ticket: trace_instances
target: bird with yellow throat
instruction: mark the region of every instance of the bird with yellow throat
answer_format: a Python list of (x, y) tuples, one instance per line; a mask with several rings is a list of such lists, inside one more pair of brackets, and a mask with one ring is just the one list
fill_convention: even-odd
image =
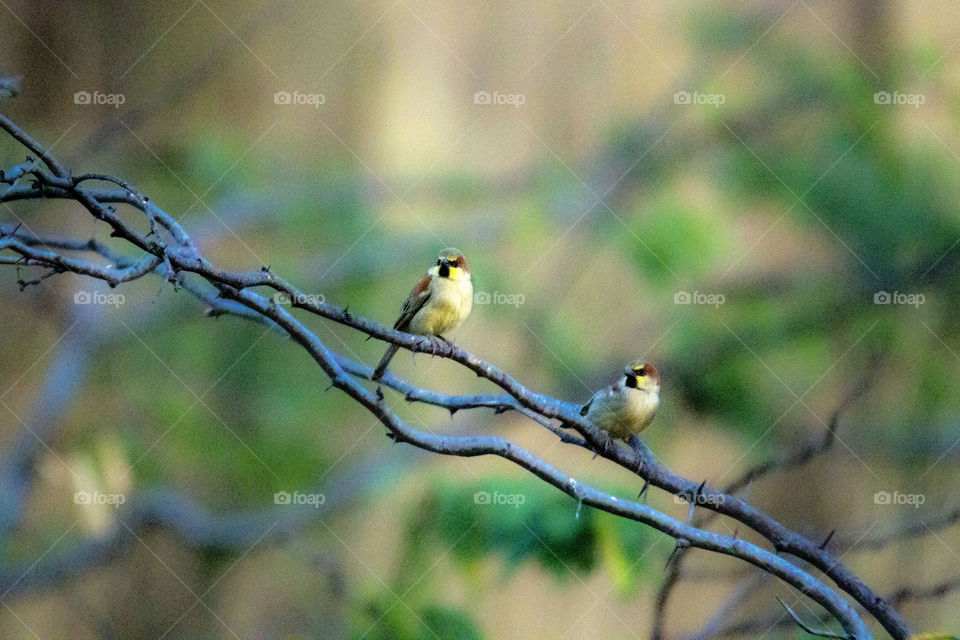
[(656, 366), (637, 360), (626, 365), (623, 374), (612, 384), (596, 392), (579, 412), (611, 438), (617, 438), (628, 441), (631, 436), (641, 433), (653, 420), (659, 407), (660, 376)]
[[(402, 306), (399, 318), (393, 325), (394, 329), (414, 334), (434, 337), (445, 340), (442, 335), (460, 326), (472, 311), (473, 293), (470, 268), (462, 252), (454, 248), (447, 248), (440, 252), (436, 263), (428, 269), (427, 273), (413, 288)], [(372, 374), (372, 380), (379, 380), (384, 374), (391, 360), (400, 347), (391, 343)]]

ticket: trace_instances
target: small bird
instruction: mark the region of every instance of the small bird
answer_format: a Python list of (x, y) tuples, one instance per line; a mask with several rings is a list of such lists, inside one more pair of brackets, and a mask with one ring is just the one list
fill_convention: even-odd
[(580, 414), (587, 417), (596, 427), (604, 431), (611, 438), (619, 438), (627, 441), (630, 437), (643, 431), (652, 421), (659, 407), (660, 372), (651, 364), (638, 360), (628, 364), (625, 368), (624, 375), (612, 384), (596, 392), (580, 410)]
[[(414, 287), (401, 309), (400, 315), (392, 328), (410, 333), (435, 337), (445, 341), (443, 334), (459, 326), (471, 312), (473, 300), (473, 289), (470, 269), (462, 252), (454, 248), (447, 248), (440, 252), (437, 261)], [(377, 366), (371, 379), (375, 381), (381, 378), (399, 347), (391, 343)]]

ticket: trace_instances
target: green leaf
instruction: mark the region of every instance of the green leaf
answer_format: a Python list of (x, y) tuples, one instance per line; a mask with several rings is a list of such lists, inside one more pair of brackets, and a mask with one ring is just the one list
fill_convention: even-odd
[(422, 609), (421, 616), (426, 628), (417, 636), (427, 638), (456, 638), (460, 640), (480, 640), (482, 635), (476, 623), (471, 619), (467, 613), (461, 610), (437, 605), (433, 605)]

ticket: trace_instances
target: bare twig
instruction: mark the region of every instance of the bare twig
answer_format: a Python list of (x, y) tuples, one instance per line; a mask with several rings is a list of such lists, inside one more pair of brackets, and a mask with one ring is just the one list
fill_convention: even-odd
[(845, 634), (839, 634), (823, 630), (818, 630), (811, 627), (804, 623), (799, 617), (783, 600), (778, 597), (777, 599), (796, 624), (804, 631), (808, 633), (819, 637), (849, 640), (849, 636)]

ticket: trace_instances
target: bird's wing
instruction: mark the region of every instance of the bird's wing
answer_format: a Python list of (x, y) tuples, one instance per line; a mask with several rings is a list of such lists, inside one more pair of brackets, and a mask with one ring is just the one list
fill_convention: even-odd
[(581, 408), (579, 412), (581, 416), (586, 416), (588, 412), (590, 407), (594, 400), (595, 396), (590, 398)]
[(594, 393), (588, 401), (582, 406), (580, 411), (580, 415), (586, 416), (594, 402), (600, 398), (606, 393), (608, 394), (611, 389), (613, 385), (610, 385), (601, 389)]
[(404, 303), (399, 317), (394, 325), (394, 329), (401, 330), (405, 330), (413, 317), (426, 303), (430, 297), (430, 283), (432, 279), (431, 275), (427, 274), (415, 285), (407, 299)]
[(617, 383), (613, 383), (606, 386), (596, 392), (581, 408), (579, 415), (586, 416), (591, 406), (594, 402), (608, 399), (616, 393), (617, 389)]

